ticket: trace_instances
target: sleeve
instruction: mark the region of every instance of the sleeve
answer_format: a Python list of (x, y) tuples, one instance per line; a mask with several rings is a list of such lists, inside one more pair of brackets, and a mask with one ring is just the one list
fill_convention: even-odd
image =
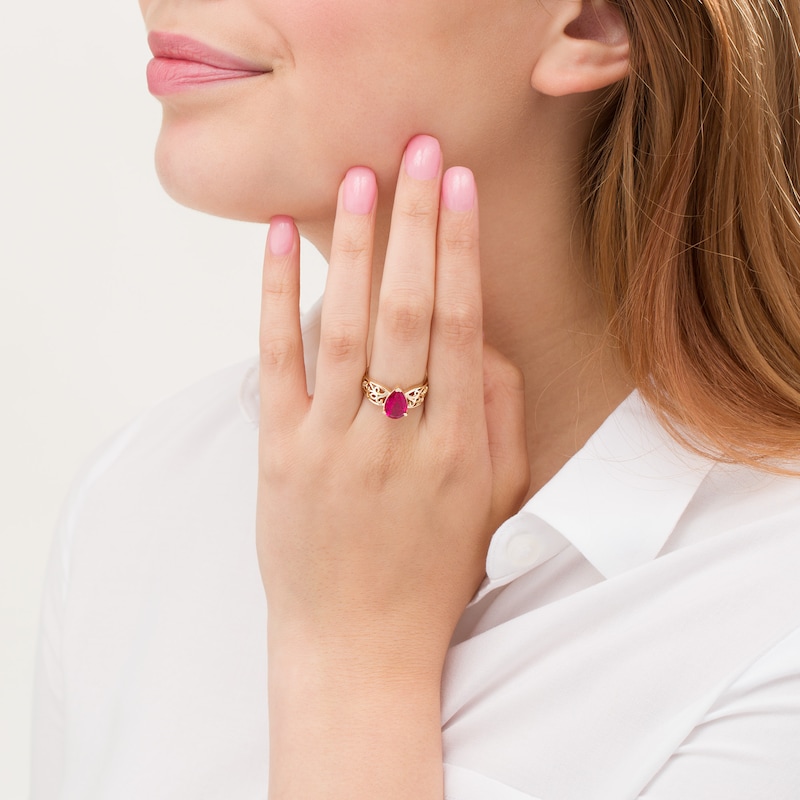
[(640, 800), (706, 800), (711, 797), (729, 800), (752, 800), (757, 797), (772, 800), (795, 800), (800, 797), (800, 628), (771, 649), (733, 683), (700, 723), (681, 744), (640, 795)]

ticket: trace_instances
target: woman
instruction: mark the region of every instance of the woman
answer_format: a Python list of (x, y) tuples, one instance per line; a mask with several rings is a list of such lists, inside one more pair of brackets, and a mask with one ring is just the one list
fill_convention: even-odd
[[(260, 359), (212, 377), (130, 425), (93, 460), (67, 505), (53, 557), (45, 602), (37, 697), (34, 798), (264, 797), (274, 800), (360, 798), (791, 798), (800, 791), (800, 538), (800, 484), (796, 477), (800, 422), (800, 65), (797, 5), (777, 0), (496, 0), (383, 3), (140, 0), (155, 59), (148, 68), (150, 87), (165, 107), (156, 161), (163, 184), (175, 199), (208, 212), (271, 223), (264, 262)], [(298, 229), (322, 250), (331, 264), (321, 312), (298, 318)]]

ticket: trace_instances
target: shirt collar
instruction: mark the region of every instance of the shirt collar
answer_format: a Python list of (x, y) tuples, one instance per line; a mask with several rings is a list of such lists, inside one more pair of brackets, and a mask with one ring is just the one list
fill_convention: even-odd
[(606, 579), (650, 561), (658, 555), (714, 462), (682, 447), (669, 435), (637, 392), (633, 392), (606, 420), (585, 445), (522, 509), (522, 513), (531, 514), (558, 532), (584, 556)]

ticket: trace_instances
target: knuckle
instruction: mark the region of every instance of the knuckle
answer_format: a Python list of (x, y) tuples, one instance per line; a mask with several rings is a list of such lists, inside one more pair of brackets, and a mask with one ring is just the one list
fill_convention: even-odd
[(460, 477), (465, 474), (469, 474), (472, 467), (472, 461), (470, 457), (473, 455), (474, 444), (471, 436), (461, 431), (449, 430), (439, 439), (435, 450), (437, 463), (440, 473), (452, 477)]
[(262, 367), (273, 371), (289, 368), (298, 356), (299, 346), (295, 338), (289, 335), (281, 335), (271, 332), (262, 334), (260, 342), (260, 362)]
[(383, 458), (379, 459), (375, 458), (370, 461), (369, 467), (366, 473), (366, 487), (369, 493), (382, 493), (391, 482), (391, 479), (394, 472), (394, 459), (389, 453), (384, 453)]
[(430, 327), (431, 313), (430, 304), (426, 298), (421, 295), (407, 293), (402, 296), (396, 296), (383, 301), (381, 311), (391, 337), (404, 341), (415, 339), (427, 332)]
[(336, 256), (344, 262), (349, 264), (360, 263), (369, 257), (370, 253), (370, 246), (368, 241), (352, 235), (344, 235), (337, 244), (336, 249)]
[(289, 274), (284, 275), (273, 275), (270, 280), (264, 282), (263, 288), (263, 292), (265, 299), (274, 303), (281, 303), (297, 294), (296, 283)]
[(366, 461), (365, 481), (367, 490), (371, 492), (381, 493), (393, 482), (403, 461), (401, 449), (394, 446), (389, 442), (379, 438), (371, 444), (369, 456)]
[(302, 461), (302, 480), (305, 485), (313, 487), (317, 492), (329, 487), (336, 478), (338, 472), (336, 468), (337, 460), (337, 454), (328, 443), (321, 443), (318, 437), (312, 440), (306, 438), (303, 450), (304, 455)]
[(339, 326), (337, 330), (326, 337), (321, 343), (327, 357), (334, 361), (344, 362), (363, 357), (364, 346), (360, 335), (355, 327)]
[(441, 242), (444, 250), (454, 255), (460, 255), (472, 252), (477, 249), (477, 242), (472, 225), (467, 220), (457, 220), (450, 223), (445, 230), (441, 231)]
[(481, 335), (482, 329), (482, 322), (480, 309), (468, 302), (448, 302), (437, 310), (437, 333), (451, 343), (470, 342), (477, 336)]
[(315, 490), (320, 490), (324, 482), (332, 473), (330, 466), (335, 460), (335, 454), (331, 454), (331, 448), (320, 442), (318, 437), (311, 438), (309, 430), (298, 425), (270, 431), (259, 451), (259, 463), (262, 475), (275, 487), (291, 487), (302, 490), (312, 486)]
[(438, 215), (438, 206), (435, 198), (427, 194), (417, 194), (407, 199), (402, 206), (401, 210), (404, 221), (411, 227), (426, 227), (431, 225)]

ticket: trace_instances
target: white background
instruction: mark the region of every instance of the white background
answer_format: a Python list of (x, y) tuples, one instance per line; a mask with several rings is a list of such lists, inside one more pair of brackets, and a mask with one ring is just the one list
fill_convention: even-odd
[[(94, 448), (135, 414), (218, 368), (256, 353), (260, 266), (266, 228), (207, 217), (176, 206), (159, 188), (151, 162), (160, 116), (159, 104), (147, 94), (144, 71), (149, 55), (136, 0), (82, 0), (78, 3), (43, 1), (6, 3), (0, 19), (0, 454), (0, 800), (23, 800), (28, 793), (29, 713), (39, 600), (46, 558), (57, 512), (76, 469)], [(325, 276), (321, 258), (308, 248), (304, 260), (304, 306), (313, 301)]]

